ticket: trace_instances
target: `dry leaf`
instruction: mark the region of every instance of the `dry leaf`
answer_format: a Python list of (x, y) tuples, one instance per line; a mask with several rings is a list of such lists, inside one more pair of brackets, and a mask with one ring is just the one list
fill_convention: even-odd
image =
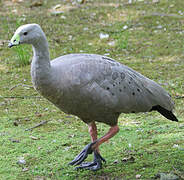
[(138, 173), (136, 176), (136, 179), (140, 179), (141, 177), (140, 173), (139, 175)]
[(34, 136), (29, 136), (30, 138), (34, 140), (37, 140), (40, 139)]
[(122, 159), (122, 162), (134, 162), (135, 160), (136, 159), (132, 156), (128, 157), (126, 157)]

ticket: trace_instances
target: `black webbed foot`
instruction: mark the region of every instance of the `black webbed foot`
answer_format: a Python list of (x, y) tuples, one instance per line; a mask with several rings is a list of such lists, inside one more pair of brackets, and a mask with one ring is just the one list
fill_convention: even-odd
[(75, 158), (75, 159), (70, 162), (69, 165), (78, 165), (81, 164), (87, 157), (89, 153), (90, 155), (93, 151), (92, 146), (97, 142), (95, 141), (91, 143), (86, 146), (85, 147)]
[(106, 163), (106, 160), (96, 151), (94, 151), (94, 161), (92, 162), (85, 162), (83, 163), (79, 166), (74, 169), (78, 169), (76, 170), (80, 169), (86, 169), (94, 171), (96, 171), (102, 168), (102, 161)]
[[(102, 161), (105, 162), (107, 161), (97, 152), (98, 151), (92, 149), (92, 146), (98, 141), (95, 141), (91, 143), (86, 146), (85, 147), (75, 158), (74, 160), (69, 163), (69, 165), (79, 165), (79, 164), (81, 165), (75, 168), (76, 169), (87, 169), (95, 171), (102, 168)], [(90, 155), (93, 151), (94, 153), (94, 161), (92, 162), (83, 162), (87, 157), (89, 153)]]

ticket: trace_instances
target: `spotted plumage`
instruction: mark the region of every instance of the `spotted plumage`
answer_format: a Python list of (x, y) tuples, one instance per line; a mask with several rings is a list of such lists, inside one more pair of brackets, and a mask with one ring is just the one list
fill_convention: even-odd
[[(33, 58), (31, 66), (31, 73), (33, 85), (38, 92), (63, 111), (67, 113), (75, 115), (82, 119), (89, 127), (89, 131), (93, 142), (85, 147), (84, 150), (69, 164), (82, 164), (78, 167), (94, 170), (101, 168), (101, 161), (106, 161), (100, 156), (98, 147), (117, 133), (119, 129), (117, 125), (119, 115), (122, 113), (127, 113), (148, 112), (153, 110), (157, 111), (170, 120), (177, 121), (177, 119), (172, 112), (174, 105), (169, 94), (159, 85), (155, 82), (147, 78), (130, 68), (110, 58), (105, 56), (93, 54), (72, 54), (61, 56), (51, 61), (50, 61), (48, 44), (44, 33), (39, 25), (35, 24), (30, 24), (19, 27), (12, 38), (9, 47), (25, 43), (33, 45)], [(108, 133), (100, 139), (97, 139), (97, 131), (95, 121), (104, 123), (110, 125), (111, 127)], [(90, 152), (94, 152), (94, 160), (92, 163), (83, 165), (82, 162)]]

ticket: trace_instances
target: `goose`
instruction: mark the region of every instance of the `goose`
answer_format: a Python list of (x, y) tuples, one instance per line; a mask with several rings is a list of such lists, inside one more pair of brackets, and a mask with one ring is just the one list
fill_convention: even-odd
[[(34, 88), (44, 97), (51, 102), (62, 111), (79, 117), (82, 121), (88, 125), (89, 133), (91, 137), (91, 143), (85, 146), (83, 150), (68, 164), (71, 165), (75, 165), (77, 169), (87, 169), (95, 171), (102, 168), (103, 163), (107, 161), (100, 155), (99, 146), (117, 134), (119, 130), (118, 123), (118, 118), (121, 113), (132, 113), (157, 111), (166, 118), (172, 121), (179, 121), (173, 113), (174, 103), (170, 96), (160, 85), (132, 69), (106, 56), (94, 54), (69, 54), (61, 56), (51, 61), (50, 60), (48, 42), (42, 28), (37, 24), (27, 24), (19, 27), (14, 34), (9, 44), (9, 48), (15, 46), (22, 44), (31, 44), (33, 51), (33, 57), (31, 65), (31, 75)], [(109, 131), (103, 136), (99, 138), (97, 136), (97, 127), (95, 122), (98, 122), (106, 124), (110, 126)], [(95, 159), (91, 162), (84, 162), (88, 155), (93, 153)]]

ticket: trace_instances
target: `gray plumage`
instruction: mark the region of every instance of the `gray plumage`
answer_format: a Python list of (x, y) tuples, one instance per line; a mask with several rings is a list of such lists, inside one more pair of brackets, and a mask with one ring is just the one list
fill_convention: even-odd
[(102, 122), (112, 126), (117, 124), (117, 120), (121, 112), (122, 113), (128, 113), (147, 112), (155, 109), (152, 108), (158, 106), (169, 112), (173, 112), (174, 104), (169, 95), (161, 86), (128, 67), (108, 57), (94, 54), (71, 54), (62, 56), (50, 61), (48, 45), (45, 35), (39, 25), (35, 24), (30, 24), (19, 27), (15, 34), (20, 34), (20, 43), (25, 43), (32, 44), (34, 54), (31, 66), (31, 73), (33, 85), (37, 91), (63, 111), (67, 113), (73, 114), (81, 118), (84, 122), (89, 123), (93, 121)]

